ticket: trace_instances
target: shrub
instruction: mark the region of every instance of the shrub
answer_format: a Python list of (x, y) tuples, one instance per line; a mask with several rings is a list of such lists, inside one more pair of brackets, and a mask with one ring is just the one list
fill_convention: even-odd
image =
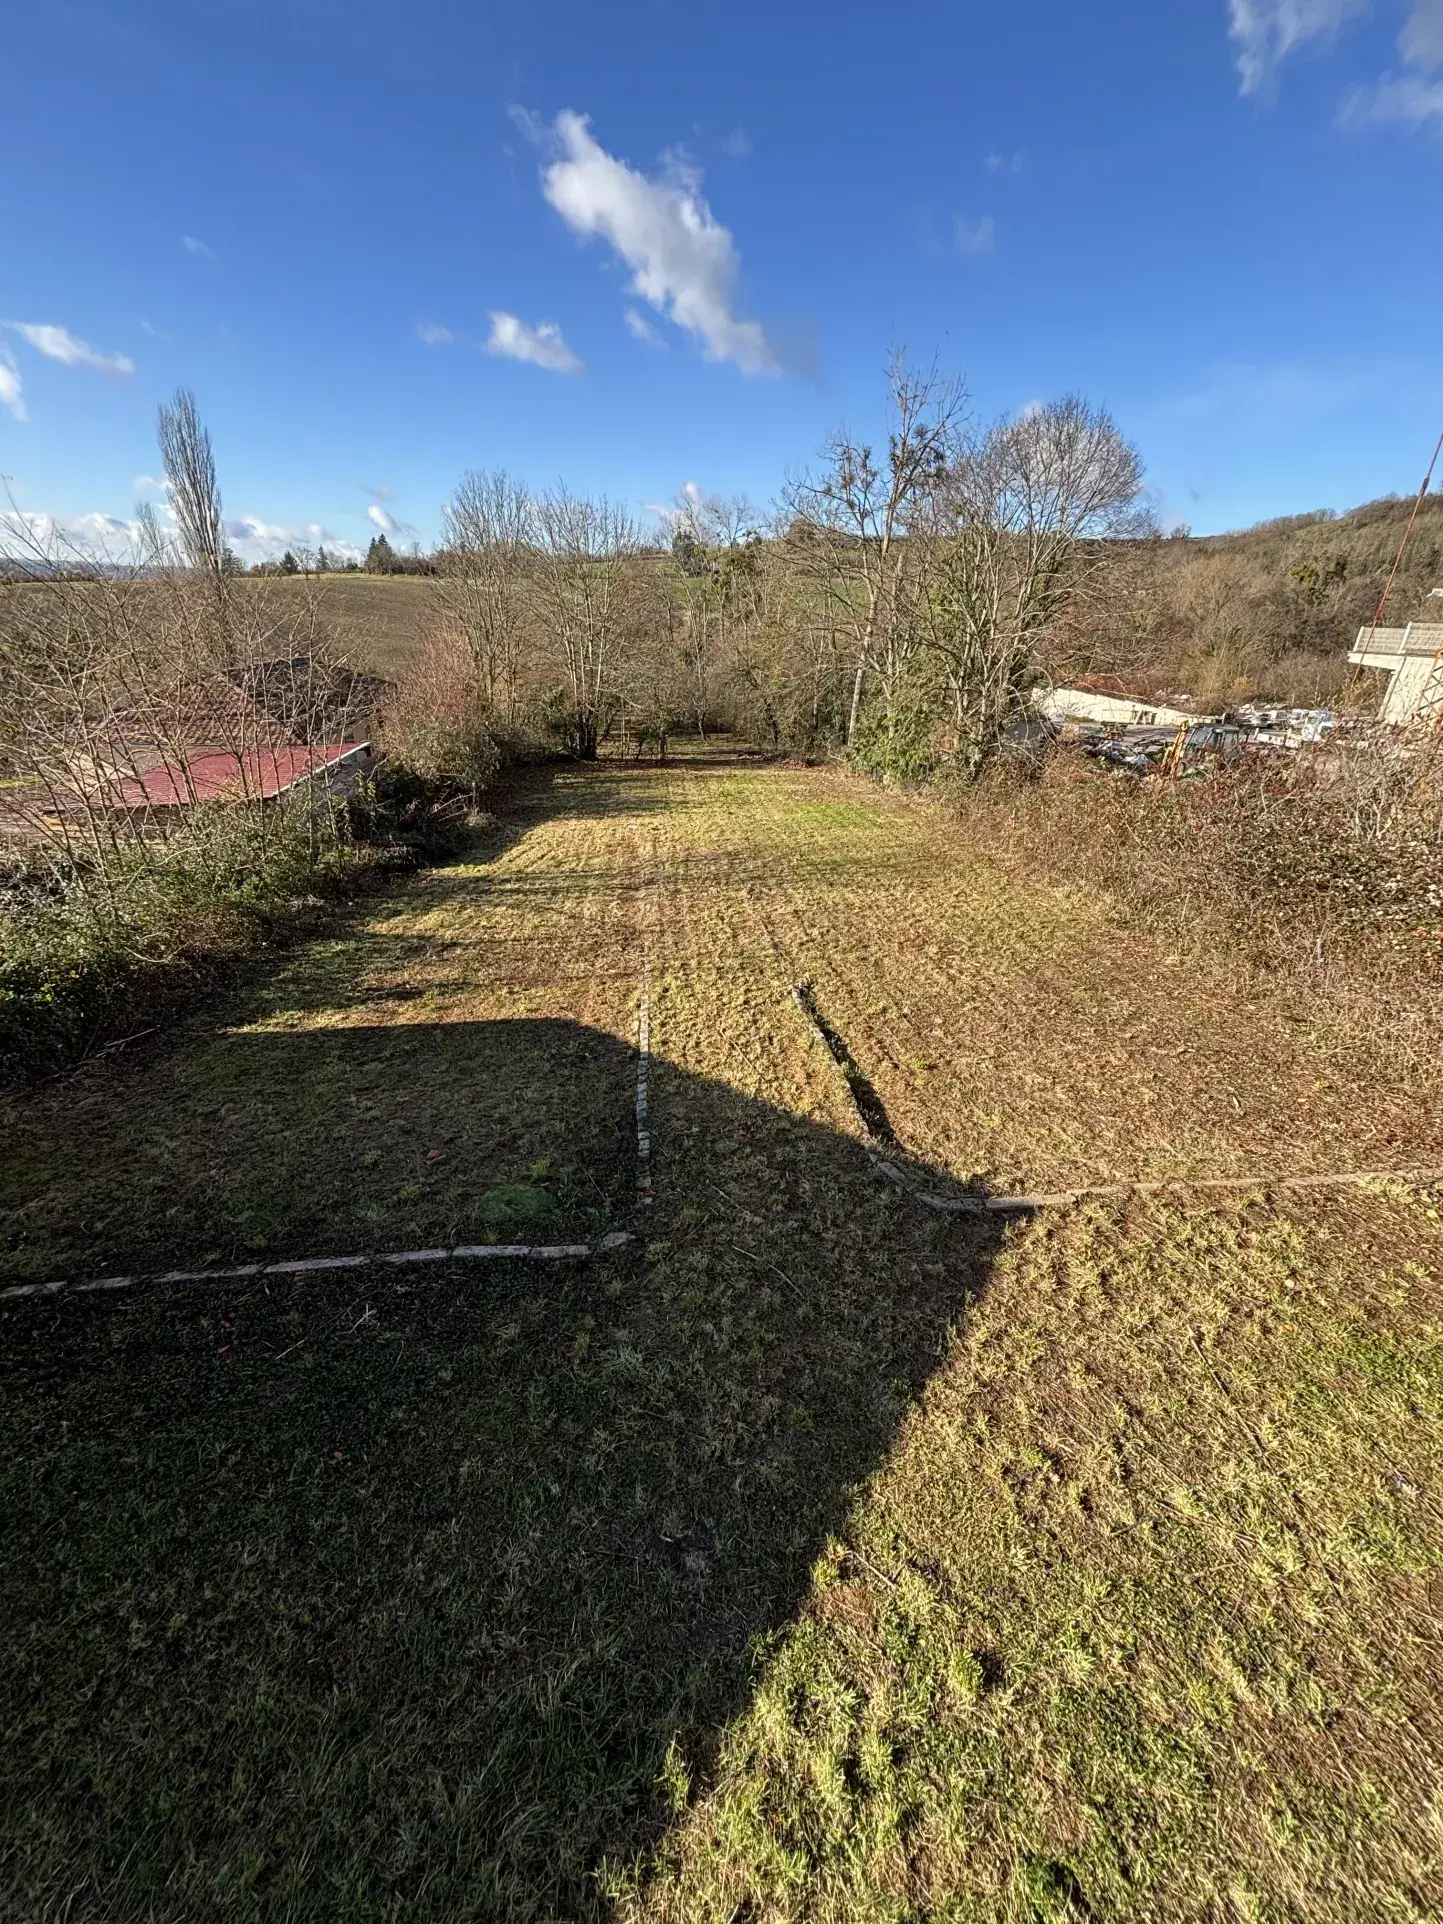
[(152, 1020), (188, 997), (223, 964), (259, 944), (273, 926), (307, 905), (351, 886), (379, 858), (351, 835), (342, 809), (299, 804), (275, 809), (198, 806), (166, 841), (124, 841), (103, 865), (32, 856), (15, 860), (0, 886), (0, 1078), (13, 1081), (44, 1073)]
[(936, 726), (923, 711), (909, 711), (890, 718), (880, 715), (868, 719), (858, 728), (847, 757), (852, 767), (892, 786), (916, 786), (931, 778), (941, 765)]
[(445, 630), (429, 638), (417, 655), (393, 716), (394, 746), (398, 759), (437, 788), (474, 795), (490, 785), (504, 761), (491, 710), (482, 693), (478, 673), (462, 641)]

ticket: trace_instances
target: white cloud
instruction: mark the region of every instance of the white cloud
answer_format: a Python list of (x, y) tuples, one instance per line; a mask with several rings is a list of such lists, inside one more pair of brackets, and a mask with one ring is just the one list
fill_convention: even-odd
[(753, 153), (752, 143), (744, 130), (738, 127), (722, 139), (720, 144), (722, 152), (731, 158), (745, 158)]
[(986, 254), (994, 251), (996, 240), (996, 222), (993, 216), (987, 215), (973, 221), (959, 215), (954, 221), (953, 238), (956, 251), (966, 254)]
[(491, 328), (484, 350), (493, 355), (514, 359), (560, 373), (573, 374), (581, 372), (584, 365), (565, 342), (558, 324), (548, 321), (540, 322), (533, 328), (514, 315), (500, 310), (491, 310)]
[(169, 486), (167, 479), (163, 476), (155, 476), (139, 472), (133, 477), (132, 488), (138, 494), (147, 493), (168, 494)]
[(214, 261), (216, 257), (211, 247), (194, 235), (182, 235), (181, 244), (184, 250), (192, 254)]
[(1443, 80), (1412, 74), (1382, 80), (1374, 84), (1353, 89), (1345, 98), (1340, 117), (1345, 126), (1356, 127), (1371, 123), (1388, 123), (1420, 126), (1433, 121), (1443, 122)]
[(27, 413), (24, 401), (22, 380), (13, 356), (8, 350), (0, 345), (0, 405), (6, 406), (17, 423), (27, 420)]
[(665, 343), (662, 338), (642, 314), (634, 308), (629, 307), (624, 310), (624, 321), (627, 328), (634, 338), (645, 345), (656, 348), (664, 347)]
[[(1294, 52), (1312, 42), (1331, 40), (1349, 20), (1371, 13), (1372, 0), (1229, 0), (1229, 27), (1236, 49), (1242, 93), (1266, 92), (1280, 64)], [(1443, 0), (1405, 0), (1406, 17), (1397, 42), (1404, 64), (1418, 71), (1411, 75), (1386, 76), (1372, 84), (1354, 88), (1345, 100), (1342, 117), (1347, 125), (1383, 120), (1418, 125), (1443, 114), (1438, 88), (1419, 77), (1443, 66)]]
[(139, 552), (139, 525), (96, 510), (69, 517), (12, 509), (0, 512), (0, 553), (29, 558), (64, 559), (68, 557), (103, 559), (121, 563), (135, 559)]
[(648, 178), (606, 152), (593, 138), (587, 118), (567, 110), (558, 115), (551, 132), (560, 155), (542, 169), (543, 196), (577, 234), (605, 238), (633, 271), (629, 289), (699, 340), (707, 359), (733, 362), (744, 374), (773, 375), (781, 372), (778, 359), (759, 322), (737, 318), (731, 308), (740, 262), (730, 231), (716, 220), (701, 193), (699, 175), (674, 152), (660, 177)]
[(1267, 88), (1279, 63), (1308, 42), (1333, 36), (1347, 20), (1368, 10), (1369, 0), (1229, 0), (1229, 30), (1236, 47), (1242, 93), (1256, 93)]
[(422, 323), (418, 329), (419, 338), (428, 346), (451, 345), (514, 359), (560, 373), (575, 374), (583, 371), (585, 365), (567, 344), (557, 323), (545, 320), (532, 327), (505, 310), (490, 310), (491, 327), (487, 339), (483, 343), (436, 323)]
[(48, 324), (7, 321), (2, 324), (22, 337), (39, 352), (66, 365), (87, 367), (100, 372), (128, 379), (134, 372), (134, 363), (126, 356), (101, 352), (73, 335), (64, 327)]
[(380, 533), (390, 538), (411, 539), (417, 536), (418, 530), (410, 524), (392, 515), (374, 501), (367, 509), (367, 517)]
[(225, 528), (226, 536), (235, 543), (247, 542), (267, 544), (283, 544), (299, 539), (301, 530), (296, 526), (284, 524), (267, 524), (259, 517), (252, 514), (243, 514), (226, 521)]
[[(84, 557), (126, 567), (147, 559), (147, 536), (139, 520), (126, 520), (100, 511), (64, 516), (13, 509), (0, 513), (0, 552), (32, 558)], [(225, 535), (233, 551), (246, 563), (278, 558), (287, 548), (312, 552), (324, 545), (329, 556), (346, 561), (363, 558), (353, 543), (335, 535), (321, 523), (272, 524), (253, 514), (242, 514), (225, 522)], [(159, 509), (160, 524), (168, 534), (174, 532), (174, 518), (168, 504)]]
[(1024, 155), (1019, 151), (1008, 154), (993, 150), (986, 155), (984, 164), (988, 172), (998, 173), (1021, 174), (1025, 168)]
[(290, 524), (272, 524), (253, 514), (241, 514), (225, 523), (226, 540), (239, 558), (248, 563), (278, 559), (286, 550), (313, 552), (324, 546), (329, 556), (339, 560), (358, 561), (363, 557), (354, 544), (336, 535), (322, 523)]

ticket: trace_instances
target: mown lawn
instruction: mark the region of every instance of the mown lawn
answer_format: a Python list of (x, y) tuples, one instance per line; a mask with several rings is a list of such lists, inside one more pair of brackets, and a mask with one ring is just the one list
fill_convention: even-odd
[[(1426, 1163), (1434, 1110), (1415, 1091), (1362, 1089), (1369, 1065), (1340, 1058), (1328, 1015), (1232, 968), (1181, 976), (1087, 891), (1029, 892), (974, 856), (937, 818), (833, 776), (718, 761), (537, 776), (468, 859), (365, 908), (263, 985), (158, 1044), (9, 1109), (0, 1182), (4, 1283), (264, 1249), (277, 1254), (633, 1224), (644, 1239), (595, 1264), (388, 1272), (1, 1302), (0, 1916), (22, 1919), (1427, 1919), (1440, 1915), (1439, 1447), (1443, 1434), (1443, 1196), (1393, 1182), (1347, 1192), (1085, 1204), (1011, 1224), (928, 1215), (873, 1176), (833, 1064), (810, 1042), (787, 993), (804, 975), (886, 1107), (904, 1156), (936, 1187), (1244, 1170), (1318, 1168), (1320, 1130), (1337, 1167)], [(652, 975), (656, 1209), (629, 1216), (631, 1047), (643, 953)], [(1087, 1072), (1120, 1024), (1155, 1074)]]

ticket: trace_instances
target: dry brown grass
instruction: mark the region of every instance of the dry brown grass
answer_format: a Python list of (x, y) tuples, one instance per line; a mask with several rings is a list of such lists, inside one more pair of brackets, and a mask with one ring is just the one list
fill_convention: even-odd
[(246, 584), (248, 590), (270, 601), (280, 610), (292, 613), (300, 606), (314, 604), (319, 635), (334, 656), (361, 670), (398, 680), (404, 678), (436, 612), (434, 582), (423, 576), (334, 575), (314, 581), (273, 579)]
[(1387, 1080), (1317, 988), (1145, 926), (1096, 879), (1049, 877), (945, 814), (830, 772), (757, 768), (723, 756), (666, 768), (611, 764), (530, 774), (465, 861), (418, 878), (288, 963), (263, 995), (3, 1114), (6, 1279), (266, 1246), (276, 1254), (502, 1232), (508, 1211), (625, 1221), (634, 1000), (644, 947), (651, 952), (655, 1205), (626, 1256), (577, 1270), (374, 1272), (10, 1303), (3, 1308), (4, 1695), (2, 1912), (28, 1919), (506, 1919), (1158, 1921), (1424, 1919), (1438, 1915), (1440, 1444), (1443, 1433), (1443, 1197), (1388, 1182), (1349, 1196), (1091, 1203), (1010, 1226), (930, 1217), (874, 1176), (834, 1064), (799, 1020), (788, 991), (804, 975), (928, 1181), (1011, 1183), (1440, 1159), (1440, 1092)]
[(1302, 1008), (1320, 1011), (1339, 1062), (1368, 1060), (1378, 1081), (1426, 1094), (1443, 1040), (1443, 839), (1434, 784), (1418, 766), (1389, 767), (1361, 755), (1351, 764), (1324, 751), (1315, 761), (1213, 772), (1201, 780), (1170, 781), (1105, 775), (1068, 752), (1055, 757), (1037, 786), (1003, 780), (970, 796), (963, 809), (966, 841), (1016, 876), (1051, 885), (1084, 884), (1106, 895), (1115, 918), (1205, 971), (1231, 970), (1245, 1002), (1257, 982), (1274, 982)]

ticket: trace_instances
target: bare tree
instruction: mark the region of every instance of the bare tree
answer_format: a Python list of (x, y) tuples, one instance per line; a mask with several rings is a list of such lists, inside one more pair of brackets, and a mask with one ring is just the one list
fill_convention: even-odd
[(444, 546), (437, 589), (443, 622), (460, 639), (470, 656), (480, 696), (492, 713), (508, 723), (514, 720), (518, 706), (520, 673), (532, 603), (531, 589), (537, 572), (539, 531), (536, 505), (526, 488), (502, 470), (466, 473), (444, 512)]
[(693, 709), (698, 734), (704, 736), (713, 693), (727, 656), (729, 640), (752, 613), (762, 518), (747, 496), (718, 497), (687, 488), (679, 494), (672, 514), (673, 552), (680, 574), (669, 610), (670, 639), (677, 666), (685, 673), (687, 704)]
[(829, 605), (832, 624), (850, 640), (853, 673), (844, 734), (849, 746), (856, 735), (869, 674), (881, 679), (889, 720), (894, 716), (896, 695), (917, 637), (919, 578), (913, 541), (935, 525), (935, 501), (954, 463), (966, 401), (964, 385), (935, 368), (917, 372), (898, 353), (889, 367), (889, 422), (885, 457), (844, 429), (833, 435), (825, 447), (827, 466), (820, 480), (805, 480), (789, 487), (787, 503), (802, 539), (793, 545), (799, 559), (810, 564)]
[(568, 731), (573, 752), (581, 759), (594, 759), (611, 720), (617, 693), (617, 679), (637, 610), (636, 569), (643, 545), (639, 528), (623, 508), (606, 500), (577, 496), (560, 486), (542, 496), (536, 505), (542, 560), (537, 579), (539, 611), (564, 664), (569, 696)]
[(1070, 397), (1004, 420), (969, 438), (951, 466), (945, 489), (945, 533), (935, 590), (928, 599), (926, 645), (941, 665), (950, 693), (957, 756), (973, 771), (994, 751), (1032, 675), (1040, 640), (1094, 571), (1107, 564), (1110, 539), (1142, 531), (1147, 521), (1139, 512), (1141, 459), (1104, 410)]
[(220, 581), (226, 569), (227, 558), (222, 519), (222, 506), (209, 433), (200, 422), (193, 393), (179, 388), (170, 404), (162, 404), (158, 411), (157, 436), (182, 555), (189, 566)]

